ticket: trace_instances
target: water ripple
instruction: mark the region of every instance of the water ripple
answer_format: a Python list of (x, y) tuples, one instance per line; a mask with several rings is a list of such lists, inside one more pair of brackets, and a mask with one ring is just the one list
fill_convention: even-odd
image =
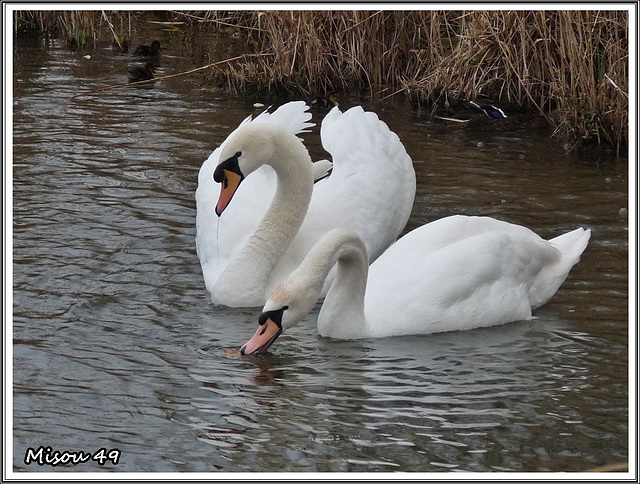
[[(418, 193), (409, 228), (452, 213), (490, 215), (533, 227), (546, 238), (583, 224), (594, 230), (591, 244), (555, 298), (530, 321), (460, 333), (343, 342), (316, 336), (317, 309), (299, 326), (284, 334), (268, 354), (243, 359), (228, 353), (251, 337), (257, 324), (257, 310), (213, 308), (205, 288), (195, 250), (195, 192), (199, 165), (227, 133), (245, 117), (252, 104), (228, 99), (184, 81), (159, 83), (152, 89), (121, 89), (70, 99), (76, 93), (124, 81), (127, 61), (117, 56), (97, 56), (88, 63), (59, 48), (18, 57), (14, 86), (13, 234), (14, 468), (32, 471), (22, 461), (26, 448), (49, 444), (60, 449), (93, 450), (118, 447), (124, 454), (116, 469), (87, 464), (81, 471), (192, 472), (227, 471), (403, 472), (570, 471), (627, 459), (627, 372), (628, 228), (618, 209), (627, 206), (626, 169), (616, 164), (593, 166), (565, 159), (544, 134), (454, 131), (407, 116), (405, 107), (383, 111), (417, 163)], [(316, 140), (313, 157), (323, 156)]]

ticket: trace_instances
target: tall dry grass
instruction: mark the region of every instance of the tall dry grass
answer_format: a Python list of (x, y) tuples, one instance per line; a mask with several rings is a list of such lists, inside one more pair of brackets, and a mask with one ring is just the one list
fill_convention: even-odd
[[(587, 139), (606, 140), (616, 146), (626, 143), (628, 132), (628, 17), (625, 11), (573, 11), (551, 12), (502, 11), (498, 12), (473, 12), (462, 14), (456, 19), (457, 31), (453, 45), (434, 52), (433, 46), (419, 65), (436, 67), (408, 76), (402, 85), (424, 100), (434, 102), (451, 96), (471, 98), (484, 95), (521, 106), (534, 108), (554, 125), (558, 134), (578, 140)], [(450, 23), (441, 28), (450, 28)]]
[(135, 14), (131, 12), (117, 11), (55, 10), (15, 10), (14, 15), (14, 32), (17, 33), (44, 35), (53, 38), (64, 38), (70, 47), (86, 47), (93, 48), (99, 46), (102, 41), (114, 42), (119, 45), (125, 38), (131, 37), (132, 23), (135, 19)]
[[(189, 11), (164, 13), (185, 21), (193, 29), (207, 27), (227, 32), (243, 40), (245, 53), (250, 55), (229, 63), (221, 63), (212, 68), (210, 79), (234, 92), (258, 91), (313, 96), (337, 91), (350, 92), (364, 89), (370, 92), (404, 93), (433, 111), (461, 99), (486, 97), (536, 112), (553, 126), (557, 135), (578, 142), (586, 140), (606, 141), (620, 148), (628, 141), (628, 38), (629, 20), (627, 11), (386, 11), (283, 11)], [(96, 45), (105, 31), (113, 40), (123, 38), (134, 17), (143, 13), (87, 11), (32, 12), (16, 12), (16, 28), (59, 32), (81, 45)]]
[(366, 88), (374, 89), (382, 85), (397, 85), (406, 71), (414, 32), (407, 28), (415, 14), (411, 13), (386, 11), (260, 11), (241, 18), (236, 24), (241, 31), (245, 29), (248, 51), (267, 54), (257, 62), (233, 65), (234, 72), (228, 71), (230, 88), (239, 91), (254, 88), (278, 89), (309, 94), (339, 90)]
[(558, 127), (567, 132), (572, 132), (585, 138), (593, 137), (606, 139), (617, 147), (626, 142), (628, 135), (628, 20), (626, 12), (560, 12), (558, 16), (558, 35), (553, 37), (553, 45), (556, 51), (550, 64), (550, 97), (556, 98), (563, 123)]
[(225, 83), (232, 91), (241, 92), (251, 89), (312, 95), (319, 93), (362, 89), (403, 91), (433, 110), (456, 99), (486, 97), (535, 111), (554, 127), (558, 135), (576, 140), (605, 140), (619, 147), (628, 141), (628, 15), (625, 11), (263, 11), (243, 13), (230, 21), (246, 34), (246, 51), (265, 55), (218, 68), (214, 75), (225, 77)]

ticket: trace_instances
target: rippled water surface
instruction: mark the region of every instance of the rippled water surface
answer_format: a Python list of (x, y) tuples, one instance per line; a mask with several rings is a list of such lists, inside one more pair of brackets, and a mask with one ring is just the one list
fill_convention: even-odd
[[(474, 130), (436, 124), (401, 102), (375, 104), (374, 108), (404, 142), (415, 163), (419, 187), (409, 229), (442, 216), (459, 213), (488, 215), (525, 225), (548, 238), (582, 225), (593, 230), (590, 245), (556, 296), (529, 321), (465, 332), (350, 342), (319, 338), (314, 327), (317, 311), (276, 343), (268, 354), (250, 358), (228, 356), (255, 332), (257, 310), (214, 308), (205, 289), (195, 248), (195, 193), (200, 163), (252, 109), (253, 99), (234, 99), (199, 84), (200, 77), (181, 77), (159, 82), (151, 89), (129, 87), (73, 98), (74, 93), (125, 82), (128, 59), (106, 51), (87, 58), (56, 46), (18, 45), (14, 50), (13, 159), (13, 459), (15, 471), (124, 471), (147, 472), (377, 471), (438, 472), (465, 471), (576, 471), (627, 460), (628, 285), (627, 164), (607, 156), (570, 156), (545, 132)], [(55, 467), (24, 463), (27, 448), (76, 451), (120, 450), (119, 461)], [(193, 61), (169, 45), (157, 74), (164, 75), (194, 67)], [(311, 150), (320, 158), (317, 140)]]

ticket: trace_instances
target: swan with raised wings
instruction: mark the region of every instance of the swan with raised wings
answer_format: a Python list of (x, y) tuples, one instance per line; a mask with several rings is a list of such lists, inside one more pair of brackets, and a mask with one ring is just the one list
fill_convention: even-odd
[[(362, 238), (373, 261), (394, 241), (405, 227), (411, 211), (415, 194), (415, 174), (411, 160), (399, 138), (374, 113), (355, 107), (343, 112), (335, 106), (323, 120), (321, 126), (322, 147), (331, 154), (332, 164), (326, 160), (313, 163), (302, 140), (295, 135), (310, 126), (308, 108), (302, 101), (284, 105), (272, 114), (265, 113), (252, 121), (245, 120), (209, 158), (201, 168), (197, 193), (197, 229), (196, 242), (206, 284), (213, 303), (235, 307), (263, 306), (267, 297), (280, 281), (298, 266), (320, 237), (331, 229), (345, 227), (352, 229)], [(331, 174), (314, 184), (314, 180), (325, 176), (330, 166)]]
[(532, 318), (532, 310), (544, 304), (554, 295), (582, 254), (590, 237), (590, 231), (580, 228), (547, 241), (525, 227), (486, 217), (471, 217), (458, 215), (444, 218), (417, 228), (400, 239), (370, 266), (365, 245), (356, 233), (348, 229), (337, 229), (327, 233), (308, 254), (303, 263), (276, 288), (264, 306), (256, 333), (241, 349), (242, 355), (266, 351), (281, 333), (300, 322), (314, 307), (320, 295), (324, 279), (333, 266), (337, 266), (336, 275), (321, 308), (317, 323), (318, 333), (322, 336), (343, 339), (351, 339), (432, 333), (492, 326)]

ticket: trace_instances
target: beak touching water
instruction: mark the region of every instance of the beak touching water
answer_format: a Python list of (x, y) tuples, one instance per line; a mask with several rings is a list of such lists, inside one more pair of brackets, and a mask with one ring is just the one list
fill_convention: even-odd
[(242, 346), (240, 351), (242, 355), (249, 355), (264, 352), (269, 348), (282, 332), (282, 328), (270, 318), (266, 318), (260, 325), (253, 337), (246, 343)]

